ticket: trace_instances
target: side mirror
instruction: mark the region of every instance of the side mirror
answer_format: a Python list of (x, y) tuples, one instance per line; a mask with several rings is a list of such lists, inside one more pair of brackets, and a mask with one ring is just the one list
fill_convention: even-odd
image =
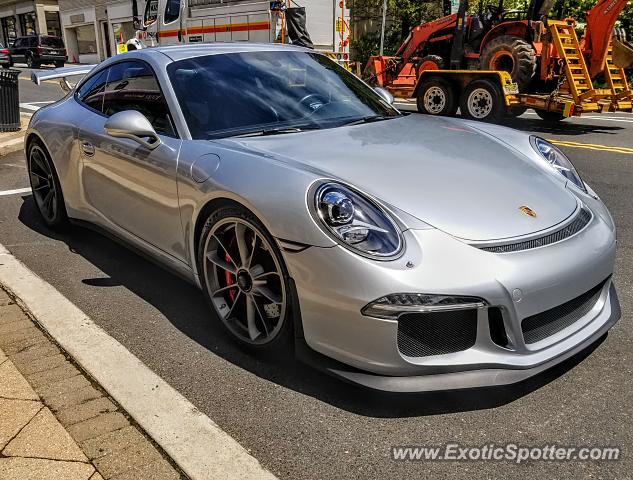
[(394, 98), (392, 94), (388, 91), (385, 89), (381, 87), (375, 87), (374, 89), (376, 93), (382, 97), (388, 104), (392, 105), (394, 102)]
[(137, 111), (131, 110), (127, 110), (112, 115), (106, 122), (104, 128), (107, 134), (113, 137), (132, 139), (147, 149), (152, 150), (158, 147), (161, 143), (160, 139), (149, 121), (144, 115)]

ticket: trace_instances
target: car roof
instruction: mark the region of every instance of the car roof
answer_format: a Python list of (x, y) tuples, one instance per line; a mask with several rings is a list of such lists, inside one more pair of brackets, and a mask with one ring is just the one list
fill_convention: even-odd
[[(147, 49), (160, 52), (174, 61), (203, 56), (219, 54), (235, 53), (257, 51), (312, 51), (302, 47), (283, 44), (259, 43), (243, 42), (217, 42), (197, 45), (185, 45), (156, 47)], [(137, 52), (144, 52), (144, 49)]]

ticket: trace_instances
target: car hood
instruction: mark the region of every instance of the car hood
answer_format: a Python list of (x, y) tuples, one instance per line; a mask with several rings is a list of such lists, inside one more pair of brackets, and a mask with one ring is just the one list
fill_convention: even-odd
[[(577, 207), (576, 197), (532, 159), (499, 140), (462, 121), (447, 118), (411, 115), (379, 122), (303, 133), (227, 140), (247, 150), (280, 160), (304, 164), (323, 176), (341, 180), (453, 236), (476, 241), (494, 240), (525, 235), (549, 228), (567, 219)], [(536, 212), (536, 217), (529, 216), (520, 210), (523, 205)]]

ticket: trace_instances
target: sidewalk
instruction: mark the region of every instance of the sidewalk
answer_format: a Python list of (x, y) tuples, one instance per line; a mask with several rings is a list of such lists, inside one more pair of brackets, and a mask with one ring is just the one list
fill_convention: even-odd
[(0, 132), (0, 156), (1, 156), (21, 150), (23, 146), (24, 135), (30, 119), (30, 115), (26, 115), (22, 114), (21, 117), (22, 127), (20, 131), (14, 132)]
[(0, 477), (4, 480), (150, 480), (186, 479), (135, 425), (131, 424), (126, 414), (89, 378), (70, 361), (66, 353), (47, 337), (0, 286)]

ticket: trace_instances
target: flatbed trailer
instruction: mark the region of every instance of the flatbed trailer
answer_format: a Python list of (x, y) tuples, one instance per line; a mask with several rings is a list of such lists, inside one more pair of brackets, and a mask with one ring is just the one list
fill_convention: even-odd
[[(435, 115), (454, 115), (459, 107), (463, 117), (488, 121), (498, 121), (504, 116), (521, 115), (527, 108), (533, 108), (540, 117), (549, 122), (593, 112), (633, 111), (633, 91), (627, 81), (624, 70), (614, 64), (609, 36), (605, 39), (602, 72), (608, 87), (602, 89), (594, 88), (592, 71), (595, 67), (595, 60), (588, 68), (587, 57), (576, 34), (574, 20), (547, 20), (540, 35), (547, 40), (541, 58), (545, 56), (549, 59), (540, 65), (550, 68), (548, 75), (543, 76), (548, 80), (549, 87), (546, 92), (538, 91), (543, 82), (533, 82), (521, 91), (508, 72), (503, 71), (481, 70), (437, 69), (437, 63), (425, 62), (416, 67), (412, 61), (404, 65), (393, 57), (377, 57), (370, 60), (372, 77), (378, 80), (378, 85), (388, 90), (397, 98), (416, 99), (419, 112)], [(392, 75), (393, 71), (398, 71), (397, 76)]]

